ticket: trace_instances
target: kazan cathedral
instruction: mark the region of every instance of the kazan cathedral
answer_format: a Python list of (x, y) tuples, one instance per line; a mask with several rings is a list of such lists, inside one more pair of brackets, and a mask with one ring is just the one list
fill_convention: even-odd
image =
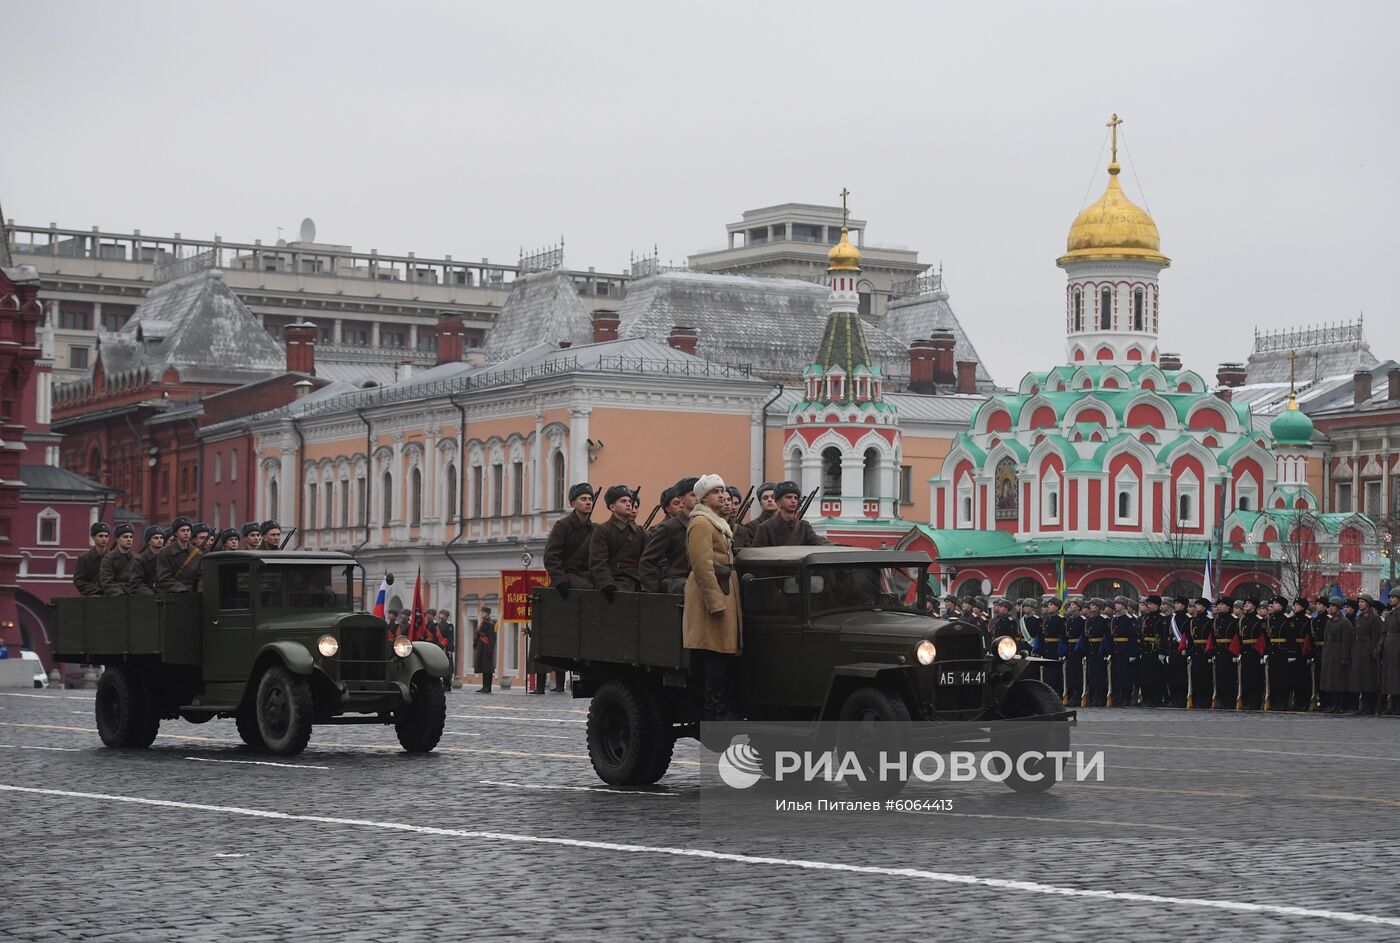
[(1073, 221), (1059, 266), (1065, 271), (1065, 363), (1024, 376), (1015, 392), (991, 395), (956, 439), (932, 485), (932, 521), (909, 532), (899, 546), (929, 552), (946, 591), (973, 596), (989, 580), (995, 593), (1021, 598), (1055, 591), (1063, 558), (1067, 593), (1092, 596), (1201, 595), (1207, 554), (1223, 515), (1222, 546), (1213, 591), (1237, 596), (1322, 590), (1323, 570), (1363, 585), (1362, 547), (1374, 540), (1374, 524), (1360, 514), (1320, 514), (1321, 452), (1314, 449), (1314, 425), (1293, 400), (1271, 422), (1182, 365), (1178, 356), (1159, 352), (1159, 276), (1168, 266), (1152, 216), (1127, 199), (1119, 182), (1115, 118), (1106, 192)]

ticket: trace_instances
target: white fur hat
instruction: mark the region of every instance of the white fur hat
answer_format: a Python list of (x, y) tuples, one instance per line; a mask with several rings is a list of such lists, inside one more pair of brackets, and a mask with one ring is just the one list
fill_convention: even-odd
[(693, 493), (697, 499), (702, 499), (709, 493), (717, 489), (722, 489), (726, 487), (725, 483), (719, 474), (707, 474), (698, 478), (693, 488)]

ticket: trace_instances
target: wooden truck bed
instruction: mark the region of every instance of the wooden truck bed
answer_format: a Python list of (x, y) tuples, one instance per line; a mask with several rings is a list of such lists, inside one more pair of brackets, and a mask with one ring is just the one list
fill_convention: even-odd
[(682, 641), (682, 599), (679, 595), (620, 592), (610, 604), (600, 591), (574, 589), (566, 600), (554, 589), (536, 589), (532, 602), (532, 651), (535, 657), (548, 659), (564, 668), (564, 663), (596, 662), (681, 669), (689, 667), (689, 656)]
[(55, 659), (63, 662), (95, 664), (133, 660), (198, 666), (201, 662), (202, 646), (199, 597), (191, 594), (168, 597), (138, 595), (60, 599), (55, 601)]

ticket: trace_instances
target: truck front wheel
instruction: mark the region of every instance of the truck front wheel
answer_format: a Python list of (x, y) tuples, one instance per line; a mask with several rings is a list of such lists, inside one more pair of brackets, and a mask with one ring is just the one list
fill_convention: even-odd
[[(1043, 755), (1053, 750), (1069, 750), (1069, 731), (1066, 723), (1050, 721), (1039, 721), (1025, 729), (1009, 732), (999, 738), (994, 734), (991, 745), (1008, 756), (1005, 762), (998, 756), (992, 766), (1005, 775), (1004, 783), (1012, 790), (1021, 793), (1042, 793), (1055, 786), (1055, 764)], [(1039, 680), (1022, 678), (1012, 685), (1002, 706), (1003, 716), (1009, 720), (1038, 717), (1062, 711), (1060, 699), (1050, 687)], [(1028, 758), (1019, 763), (1022, 750), (1042, 754), (1039, 758)], [(1027, 775), (1020, 775), (1023, 767)]]
[(98, 683), (95, 701), (95, 719), (101, 740), (107, 747), (144, 749), (150, 746), (158, 732), (159, 720), (150, 702), (145, 680), (140, 672), (125, 665), (112, 665), (105, 670)]
[(910, 714), (907, 704), (893, 692), (883, 687), (863, 686), (855, 690), (847, 697), (840, 710), (837, 737), (838, 756), (853, 754), (861, 767), (862, 775), (846, 778), (846, 785), (861, 798), (877, 799), (891, 797), (903, 790), (906, 781), (897, 776), (884, 776), (881, 767), (881, 753), (901, 753), (907, 741)]
[(427, 753), (434, 749), (440, 740), (445, 725), (446, 693), (439, 680), (421, 671), (414, 675), (410, 687), (411, 701), (395, 713), (395, 728), (398, 739), (404, 750), (411, 753)]
[(591, 701), (587, 723), (587, 739), (591, 761), (597, 775), (606, 783), (616, 786), (652, 785), (664, 774), (669, 764), (669, 752), (666, 741), (670, 733), (665, 730), (655, 701), (642, 686), (622, 681), (607, 681), (600, 685)]
[(304, 750), (309, 740), (312, 726), (313, 702), (310, 686), (305, 678), (292, 673), (281, 664), (270, 666), (260, 678), (256, 695), (256, 715), (258, 731), (268, 751), (275, 755), (289, 756), (298, 754)]

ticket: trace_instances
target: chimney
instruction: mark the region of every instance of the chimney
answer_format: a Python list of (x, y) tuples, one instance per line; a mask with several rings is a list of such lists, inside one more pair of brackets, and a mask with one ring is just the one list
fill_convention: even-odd
[(1228, 403), (1232, 402), (1233, 393), (1231, 388), (1224, 386), (1222, 386), (1215, 391), (1215, 395), (1224, 402)]
[(1400, 369), (1393, 368), (1388, 373), (1388, 389), (1387, 396), (1388, 400), (1393, 401), (1400, 400)]
[(620, 318), (616, 310), (597, 310), (592, 315), (593, 339), (594, 343), (600, 343), (618, 340), (619, 335)]
[(955, 336), (951, 330), (941, 329), (932, 332), (930, 342), (935, 351), (932, 377), (934, 384), (950, 389), (955, 384), (955, 368), (954, 364)]
[(1246, 371), (1243, 364), (1235, 362), (1221, 363), (1218, 368), (1217, 375), (1217, 383), (1223, 387), (1238, 387), (1244, 384), (1246, 377)]
[(972, 394), (976, 392), (976, 377), (977, 361), (956, 361), (956, 388), (959, 393)]
[(301, 399), (312, 391), (314, 385), (311, 381), (303, 379), (293, 384), (294, 394), (294, 399)]
[(284, 331), (286, 351), (286, 371), (291, 372), (303, 373), (311, 376), (315, 376), (315, 342), (319, 327), (313, 322), (299, 322), (286, 325)]
[(935, 350), (931, 340), (915, 340), (909, 344), (910, 374), (909, 388), (912, 393), (931, 394), (935, 392), (934, 372), (935, 368)]
[(1182, 369), (1182, 359), (1180, 354), (1176, 353), (1160, 353), (1158, 364), (1163, 371), (1178, 371)]
[(407, 380), (413, 375), (414, 369), (414, 364), (412, 360), (404, 359), (396, 367), (395, 381), (400, 381)]
[(1369, 400), (1372, 394), (1372, 374), (1368, 371), (1358, 371), (1353, 375), (1354, 391), (1354, 405), (1359, 406)]
[(474, 367), (481, 367), (486, 365), (487, 361), (487, 355), (485, 349), (480, 347), (468, 348), (465, 355), (465, 359), (468, 364)]
[(444, 313), (439, 315), (437, 326), (437, 354), (435, 365), (457, 362), (463, 360), (464, 337), (461, 319), (457, 315)]
[(684, 353), (694, 355), (698, 344), (698, 331), (692, 327), (674, 326), (667, 340), (668, 344), (673, 348)]

